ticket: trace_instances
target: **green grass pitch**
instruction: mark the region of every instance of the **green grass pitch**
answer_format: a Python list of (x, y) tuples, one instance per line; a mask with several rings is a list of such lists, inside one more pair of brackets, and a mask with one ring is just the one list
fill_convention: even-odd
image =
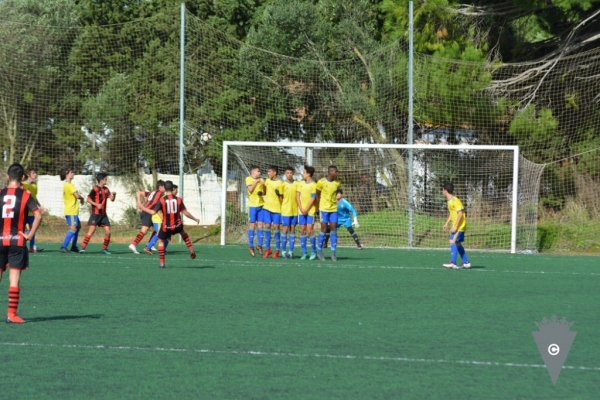
[[(2, 398), (34, 399), (119, 398), (352, 398), (462, 398), (596, 398), (600, 387), (600, 272), (598, 258), (469, 252), (473, 270), (446, 270), (440, 265), (448, 260), (449, 252), (339, 248), (339, 262), (252, 258), (245, 247), (196, 245), (197, 259), (191, 261), (184, 245), (171, 245), (166, 269), (159, 270), (157, 256), (133, 255), (124, 244), (111, 244), (112, 256), (101, 255), (98, 243), (91, 243), (85, 255), (59, 253), (57, 244), (45, 244), (46, 251), (30, 256), (30, 269), (23, 273), (19, 314), (29, 322), (23, 325), (2, 324), (0, 344)], [(555, 314), (572, 322), (577, 335), (556, 385), (552, 384), (532, 335), (537, 321)], [(8, 276), (1, 282), (1, 306), (6, 309)]]

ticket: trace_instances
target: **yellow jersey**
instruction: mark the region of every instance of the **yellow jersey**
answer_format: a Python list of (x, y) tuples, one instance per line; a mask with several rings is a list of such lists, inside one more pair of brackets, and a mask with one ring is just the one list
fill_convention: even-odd
[[(248, 191), (248, 207), (259, 207), (263, 206), (265, 202), (264, 199), (265, 189), (263, 184), (257, 184), (252, 192)], [(245, 181), (247, 189), (254, 184), (255, 179), (248, 175)]]
[(265, 181), (266, 190), (265, 201), (263, 209), (269, 211), (273, 213), (281, 213), (281, 205), (277, 191), (281, 196), (281, 186), (283, 182), (278, 179), (272, 180), (267, 178)]
[(79, 203), (77, 197), (75, 197), (75, 193), (77, 193), (77, 189), (76, 189), (75, 185), (70, 182), (65, 182), (63, 186), (63, 192), (64, 214), (66, 216), (72, 216), (79, 215)]
[(337, 204), (336, 200), (337, 190), (341, 188), (341, 182), (337, 179), (330, 181), (326, 178), (321, 178), (317, 183), (316, 190), (320, 191), (319, 210), (326, 212), (333, 212), (337, 211)]
[[(32, 197), (36, 203), (37, 204), (38, 203), (37, 199), (37, 195), (38, 191), (37, 184), (36, 182), (32, 182), (30, 183), (26, 181), (25, 180), (22, 184), (24, 190), (26, 190), (30, 192)], [(29, 211), (27, 216), (33, 216), (33, 212)]]
[(298, 215), (298, 208), (296, 196), (297, 190), (297, 185), (299, 182), (294, 181), (290, 182), (286, 180), (281, 184), (279, 191), (283, 196), (283, 200), (281, 206), (281, 215), (289, 217)]
[(458, 217), (458, 212), (462, 211), (463, 213), (461, 220), (457, 228), (457, 232), (466, 232), (466, 212), (465, 208), (459, 198), (453, 196), (447, 203), (448, 210), (450, 214), (450, 218), (453, 226), (456, 224)]
[[(316, 198), (316, 182), (312, 181), (309, 184), (305, 181), (301, 181), (297, 183), (297, 191), (300, 195), (300, 203), (302, 207), (306, 207), (312, 198)], [(314, 216), (316, 212), (316, 205), (314, 201), (312, 205), (308, 210), (307, 216)]]

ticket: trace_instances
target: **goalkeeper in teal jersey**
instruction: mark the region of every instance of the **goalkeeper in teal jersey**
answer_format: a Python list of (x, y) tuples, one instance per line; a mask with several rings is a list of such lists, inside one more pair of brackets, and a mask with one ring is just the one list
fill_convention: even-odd
[[(360, 227), (357, 218), (357, 213), (354, 207), (347, 199), (343, 198), (343, 189), (338, 189), (336, 196), (338, 219), (338, 226), (344, 226), (351, 235), (355, 242), (358, 250), (362, 250), (362, 246), (356, 233), (353, 227), (358, 228)], [(327, 246), (327, 240), (329, 237), (329, 230), (327, 230), (324, 241), (324, 247)]]

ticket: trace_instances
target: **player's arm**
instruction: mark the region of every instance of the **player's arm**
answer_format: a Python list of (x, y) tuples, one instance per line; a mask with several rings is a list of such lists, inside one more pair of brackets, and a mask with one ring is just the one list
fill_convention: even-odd
[(80, 205), (83, 205), (85, 201), (84, 197), (80, 195), (76, 190), (73, 194), (73, 195), (80, 203)]
[(92, 198), (90, 195), (88, 195), (86, 201), (93, 206), (99, 209), (102, 209), (103, 207), (104, 206), (100, 203), (96, 203)]
[(446, 222), (443, 227), (443, 230), (447, 230), (447, 227), (448, 225), (451, 221), (451, 216), (450, 214)]
[(117, 193), (115, 192), (110, 192), (109, 200), (110, 199), (113, 203), (115, 200), (115, 198)]
[(138, 191), (136, 194), (136, 198), (138, 203), (141, 203), (141, 199), (142, 197), (146, 198), (146, 191)]
[(34, 236), (40, 224), (42, 219), (42, 215), (34, 199), (30, 197), (27, 203), (27, 208), (33, 213), (34, 219), (33, 223), (31, 224), (30, 229), (28, 233), (19, 232), (20, 236), (21, 235), (27, 240)]
[(316, 189), (316, 194), (314, 202), (316, 209), (317, 213), (319, 211), (321, 190)]
[(254, 191), (254, 190), (257, 186), (262, 185), (263, 181), (262, 178), (256, 178), (252, 184), (247, 186), (247, 188), (250, 193)]
[(350, 212), (353, 216), (353, 220), (352, 225), (356, 227), (357, 228), (361, 227), (360, 226), (357, 219), (357, 213), (355, 209), (351, 203), (349, 201), (345, 200), (347, 207)]
[(137, 203), (138, 209), (139, 209), (148, 213), (149, 214), (153, 215), (157, 213), (158, 211), (162, 209), (161, 203), (159, 202), (155, 203), (152, 208), (145, 207), (139, 200)]
[(194, 220), (198, 225), (200, 222), (200, 220), (192, 215), (187, 209), (185, 209), (181, 211), (187, 218)]
[(451, 233), (453, 233), (457, 232), (459, 226), (463, 217), (464, 217), (464, 210), (459, 210), (457, 213), (457, 218), (456, 223), (452, 226), (451, 231)]

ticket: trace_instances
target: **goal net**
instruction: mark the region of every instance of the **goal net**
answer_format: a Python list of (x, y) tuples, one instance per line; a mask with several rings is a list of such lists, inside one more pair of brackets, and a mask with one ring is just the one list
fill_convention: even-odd
[[(469, 248), (515, 252), (535, 249), (539, 184), (543, 166), (531, 162), (520, 156), (517, 146), (418, 145), (316, 144), (293, 143), (223, 142), (223, 176), (227, 177), (227, 184), (223, 186), (222, 198), (227, 199), (222, 205), (222, 244), (247, 244), (248, 218), (248, 198), (245, 182), (251, 166), (259, 166), (265, 179), (267, 169), (273, 165), (279, 168), (281, 178), (286, 167), (291, 166), (295, 172), (294, 180), (300, 180), (305, 164), (315, 167), (315, 181), (326, 176), (328, 165), (337, 166), (345, 197), (356, 209), (360, 226), (357, 232), (363, 246), (387, 248), (447, 248), (447, 234), (441, 229), (448, 217), (446, 201), (441, 192), (442, 184), (449, 182), (455, 185), (455, 195), (461, 199), (467, 210), (467, 232)], [(339, 242), (341, 246), (354, 245), (353, 239), (340, 227)]]

